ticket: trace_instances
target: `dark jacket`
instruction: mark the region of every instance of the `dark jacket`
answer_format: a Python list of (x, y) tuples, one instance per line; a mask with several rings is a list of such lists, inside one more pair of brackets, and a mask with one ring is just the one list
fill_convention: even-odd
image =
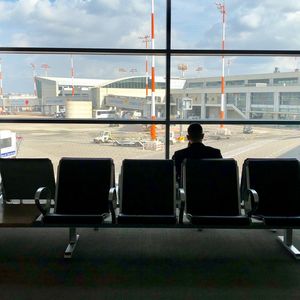
[(194, 143), (189, 146), (189, 147), (176, 151), (171, 159), (175, 160), (176, 170), (176, 178), (179, 183), (180, 183), (181, 171), (181, 165), (184, 159), (189, 158), (195, 159), (216, 158), (222, 158), (222, 156), (220, 150), (209, 146), (206, 146), (202, 143)]

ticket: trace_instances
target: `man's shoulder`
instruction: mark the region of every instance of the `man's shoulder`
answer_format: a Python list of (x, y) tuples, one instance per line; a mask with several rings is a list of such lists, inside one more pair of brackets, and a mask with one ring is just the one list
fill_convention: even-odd
[(181, 149), (174, 152), (173, 159), (176, 158), (180, 159), (181, 158), (197, 158), (199, 155), (199, 158), (220, 158), (222, 157), (220, 149), (215, 148), (210, 146), (207, 146), (203, 144), (198, 144), (193, 146)]
[(179, 150), (178, 150), (174, 152), (174, 156), (178, 156), (183, 155), (188, 152), (188, 149), (190, 148), (184, 148)]
[(220, 149), (209, 146), (204, 145), (205, 149), (212, 152), (220, 152)]

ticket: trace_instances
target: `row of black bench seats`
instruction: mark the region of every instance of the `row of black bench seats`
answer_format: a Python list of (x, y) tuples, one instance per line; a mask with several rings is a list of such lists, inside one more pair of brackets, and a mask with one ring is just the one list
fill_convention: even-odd
[[(56, 185), (54, 178), (53, 166), (49, 159), (0, 159), (0, 167), (3, 199), (6, 204), (12, 199), (32, 199), (35, 192), (35, 201), (42, 214), (41, 222), (45, 225), (65, 226), (70, 228), (70, 246), (72, 251), (77, 239), (75, 227), (83, 226), (98, 227), (108, 221), (114, 224), (129, 224), (139, 226), (148, 225), (161, 226), (187, 223), (198, 227), (252, 228), (253, 220), (259, 220), (267, 228), (286, 228), (285, 246), (297, 256), (299, 255), (292, 244), (292, 229), (300, 227), (300, 182), (299, 161), (295, 159), (246, 159), (243, 166), (241, 185), (239, 181), (239, 174), (236, 160), (229, 159), (186, 160), (182, 167), (182, 183), (180, 188), (176, 190), (174, 161), (170, 160), (123, 160), (117, 193), (115, 183), (115, 175), (113, 159), (89, 158), (62, 158), (59, 162)], [(241, 199), (245, 204), (245, 213), (241, 214)], [(117, 198), (119, 198), (119, 211), (116, 217)], [(51, 208), (52, 197), (55, 203), (54, 212)], [(40, 198), (46, 198), (46, 204), (41, 204)]]

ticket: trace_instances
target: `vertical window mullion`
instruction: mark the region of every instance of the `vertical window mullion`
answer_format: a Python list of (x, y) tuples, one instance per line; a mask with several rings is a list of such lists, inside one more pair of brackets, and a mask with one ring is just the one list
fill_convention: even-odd
[(165, 127), (165, 158), (169, 160), (170, 154), (170, 101), (170, 97), (171, 89), (170, 85), (171, 81), (170, 79), (171, 73), (171, 0), (166, 0), (166, 96), (165, 94), (166, 101), (165, 105), (166, 105)]

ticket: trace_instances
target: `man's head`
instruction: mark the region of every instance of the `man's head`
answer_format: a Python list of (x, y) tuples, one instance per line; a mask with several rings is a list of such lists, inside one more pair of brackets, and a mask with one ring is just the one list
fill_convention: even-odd
[(202, 126), (198, 123), (192, 123), (188, 128), (188, 132), (187, 139), (188, 139), (190, 143), (194, 143), (201, 142), (204, 136), (203, 130)]

